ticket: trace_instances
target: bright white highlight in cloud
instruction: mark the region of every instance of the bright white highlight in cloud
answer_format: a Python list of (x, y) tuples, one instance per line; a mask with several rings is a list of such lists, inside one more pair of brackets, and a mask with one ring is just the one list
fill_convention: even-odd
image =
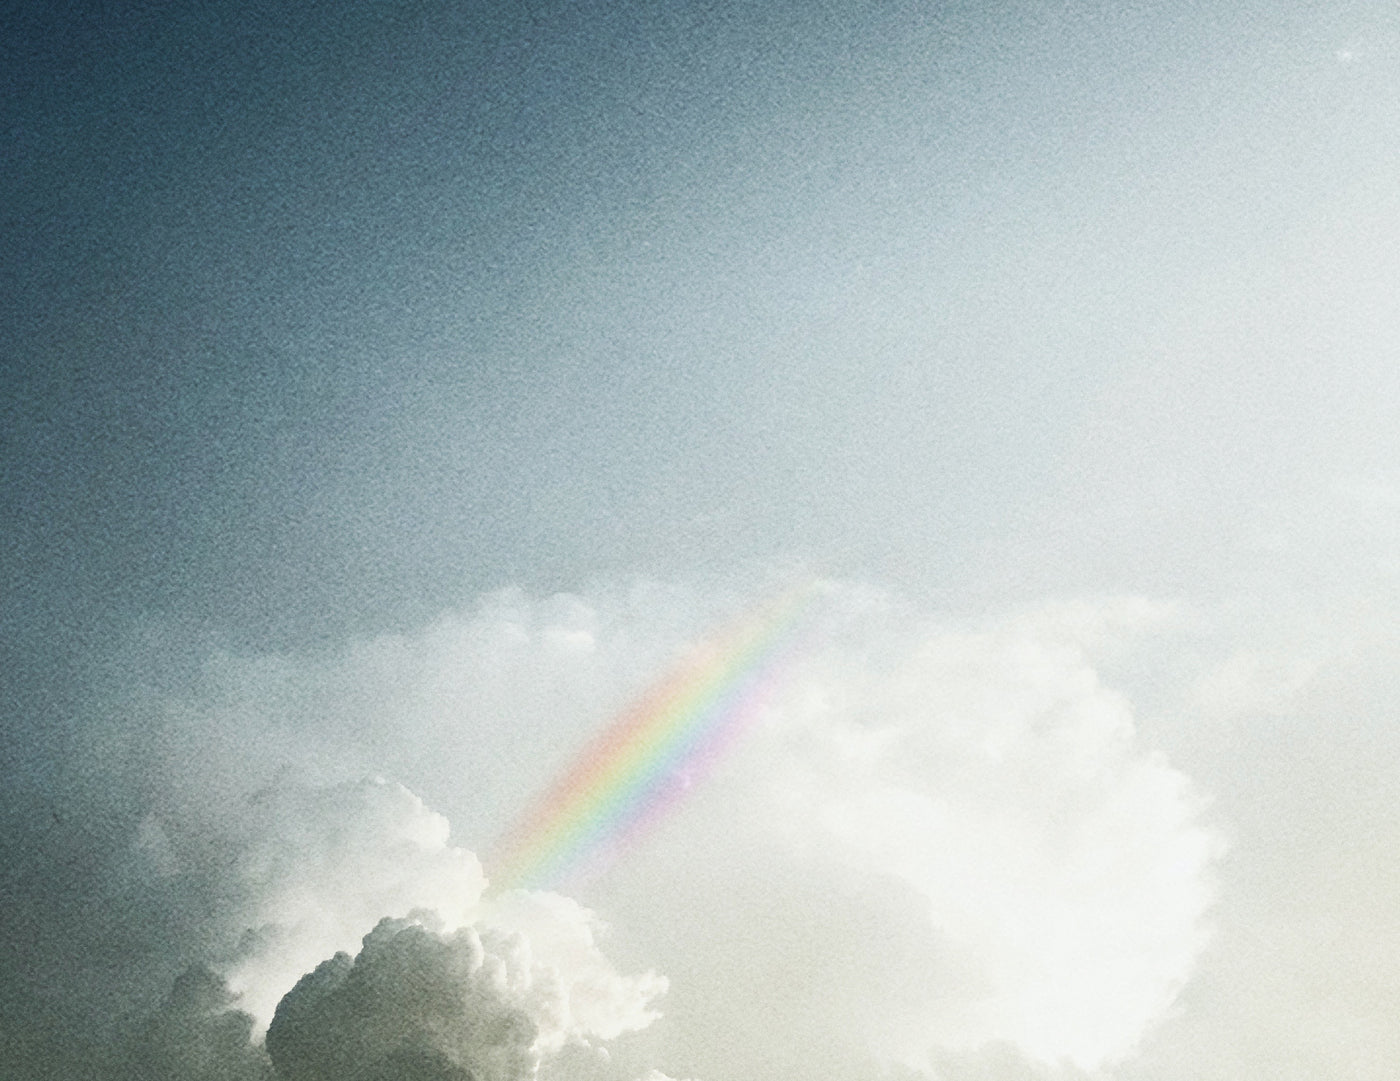
[(532, 1014), (540, 1023), (539, 1049), (557, 1053), (568, 1040), (614, 1039), (625, 1033), (645, 1028), (660, 1015), (654, 1004), (667, 990), (667, 980), (653, 972), (631, 977), (621, 976), (596, 945), (596, 920), (590, 912), (571, 899), (554, 893), (513, 891), (489, 905), (483, 919), (501, 954), (512, 957), (524, 990), (531, 991)]
[(790, 830), (823, 865), (907, 888), (920, 900), (934, 947), (926, 961), (935, 970), (949, 953), (958, 959), (925, 1003), (901, 1003), (875, 1038), (890, 1056), (915, 1065), (930, 1048), (964, 1053), (995, 1042), (1013, 1045), (1033, 1059), (1093, 1069), (1130, 1054), (1147, 1028), (1164, 1015), (1188, 977), (1204, 941), (1203, 919), (1211, 898), (1209, 871), (1220, 842), (1196, 821), (1201, 804), (1186, 777), (1136, 745), (1130, 705), (1100, 683), (1081, 645), (1038, 626), (1011, 624), (975, 632), (944, 630), (923, 633), (886, 667), (858, 672), (827, 659), (812, 668), (805, 709), (784, 724), (780, 771)]

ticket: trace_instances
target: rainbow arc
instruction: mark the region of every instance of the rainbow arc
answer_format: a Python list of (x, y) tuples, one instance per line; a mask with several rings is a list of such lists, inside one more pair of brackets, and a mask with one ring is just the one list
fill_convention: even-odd
[(487, 866), (494, 890), (522, 887), (542, 888), (598, 869), (665, 816), (683, 797), (705, 779), (759, 712), (799, 641), (819, 589), (809, 581), (754, 608), (718, 634), (705, 641), (622, 712), (583, 750), (501, 840)]

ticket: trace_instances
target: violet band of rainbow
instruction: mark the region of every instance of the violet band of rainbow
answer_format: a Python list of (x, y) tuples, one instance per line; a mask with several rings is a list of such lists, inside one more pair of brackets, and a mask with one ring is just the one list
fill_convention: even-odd
[(711, 771), (761, 709), (783, 667), (817, 592), (815, 583), (804, 583), (755, 608), (724, 632), (706, 641), (614, 720), (573, 761), (520, 821), (503, 837), (487, 866), (494, 890), (547, 886), (582, 868), (597, 866), (659, 821)]

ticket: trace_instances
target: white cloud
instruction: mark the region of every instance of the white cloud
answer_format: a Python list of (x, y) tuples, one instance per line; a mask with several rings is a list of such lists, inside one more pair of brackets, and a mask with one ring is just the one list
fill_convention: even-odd
[(470, 923), (486, 883), (475, 855), (449, 843), (449, 823), (401, 785), (377, 780), (320, 788), (281, 784), (257, 795), (243, 829), (246, 845), (236, 856), (231, 873), (250, 902), (241, 911), (243, 942), (227, 976), (242, 1005), (265, 1027), (279, 1001), (301, 975), (337, 951), (352, 950), (381, 917), (404, 917), (416, 909), (430, 910), (449, 931)]
[[(623, 1081), (658, 1066), (678, 1076), (828, 1080), (884, 1068), (944, 1077), (1006, 1077), (1102, 1068), (1127, 1056), (1170, 1010), (1204, 943), (1218, 837), (1201, 823), (1202, 800), (1186, 777), (1139, 741), (1129, 700), (1105, 683), (1094, 658), (1118, 656), (1127, 641), (1177, 617), (1172, 609), (1135, 599), (1053, 605), (975, 624), (928, 620), (871, 590), (831, 586), (817, 633), (737, 752), (656, 831), (574, 899), (541, 892), (488, 897), (478, 861), (408, 786), (458, 794), (476, 839), (493, 832), (471, 794), (495, 782), (520, 810), (581, 741), (711, 620), (705, 604), (683, 591), (641, 590), (619, 601), (495, 595), (472, 613), (445, 616), (422, 632), (367, 641), (309, 658), (217, 659), (200, 690), (163, 709), (174, 736), (156, 743), (161, 755), (210, 735), (200, 769), (218, 798), (202, 808), (189, 782), (162, 789), (160, 757), (147, 771), (156, 805), (133, 825), (132, 872), (183, 912), (218, 897), (182, 953), (204, 951), (261, 1026), (300, 977), (340, 950), (347, 956), (321, 975), (330, 1032), (351, 956), (382, 917), (414, 920), (427, 951), (454, 972), (470, 972), (475, 949), (490, 957), (502, 1009), (522, 1010), (532, 1025), (527, 1056), (477, 1062), (464, 1029), (436, 1050), (384, 1049), (397, 1070), (494, 1072), (504, 1077), (542, 1059), (560, 1075)], [(395, 766), (395, 780), (317, 782), (316, 747), (335, 744), (332, 777), (377, 758)], [(625, 975), (598, 948), (599, 924), (599, 911), (633, 975)], [(263, 760), (253, 723), (282, 734), (283, 755)]]
[(513, 891), (491, 902), (482, 916), (488, 940), (519, 957), (519, 968), (534, 986), (533, 1014), (542, 1020), (541, 1049), (557, 1052), (568, 1039), (596, 1039), (608, 1040), (646, 1027), (660, 1015), (654, 1003), (667, 989), (667, 980), (653, 971), (629, 978), (618, 973), (599, 949), (596, 940), (600, 926), (593, 914), (570, 898), (543, 891)]
[(1088, 1070), (1130, 1054), (1146, 1029), (1170, 1007), (1204, 942), (1202, 920), (1210, 901), (1209, 869), (1219, 842), (1195, 821), (1201, 805), (1184, 776), (1136, 746), (1128, 702), (1101, 684), (1080, 648), (1015, 624), (982, 632), (936, 632), (913, 645), (897, 666), (845, 695), (860, 707), (806, 718), (808, 758), (789, 768), (791, 827), (829, 859), (869, 876), (898, 880), (916, 891), (936, 938), (969, 966), (962, 997), (940, 993), (897, 1030), (882, 1034), (894, 1054), (908, 1060), (927, 1047), (964, 1052), (1000, 1040), (1047, 1064), (1064, 1059)]
[[(647, 929), (676, 990), (668, 1029), (702, 1076), (757, 1076), (765, 1056), (817, 1076), (840, 1076), (836, 1064), (868, 1057), (928, 1072), (1005, 1047), (1034, 1067), (1095, 1070), (1131, 1055), (1149, 1030), (1169, 1012), (1205, 944), (1219, 836), (1200, 822), (1204, 801), (1185, 776), (1138, 742), (1128, 700), (1102, 683), (1090, 652), (1169, 613), (1135, 601), (1052, 608), (969, 629), (923, 623), (888, 606), (840, 593), (827, 647), (807, 658), (743, 758), (658, 841), (639, 872), (617, 868), (619, 921), (649, 922), (632, 911), (648, 888), (669, 897), (662, 925)], [(765, 994), (768, 1025), (754, 1026), (722, 1053), (706, 1046), (703, 1031), (685, 1031), (691, 980), (743, 1003)], [(744, 1026), (734, 1010), (705, 1003), (706, 1025)], [(737, 909), (745, 913), (742, 937), (688, 930), (707, 921), (732, 931)]]

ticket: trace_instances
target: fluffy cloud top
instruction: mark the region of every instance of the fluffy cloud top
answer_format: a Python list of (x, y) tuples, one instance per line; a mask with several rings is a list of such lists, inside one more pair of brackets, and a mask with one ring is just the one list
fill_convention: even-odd
[(596, 944), (597, 923), (592, 913), (568, 897), (544, 891), (512, 891), (489, 905), (483, 916), (484, 938), (499, 955), (512, 961), (506, 970), (511, 976), (515, 992), (529, 1007), (540, 1028), (538, 1046), (545, 1051), (559, 1051), (567, 1041), (610, 1040), (646, 1027), (659, 1016), (654, 1003), (668, 988), (668, 980), (652, 971), (635, 976), (621, 976)]
[[(513, 789), (520, 808), (580, 742), (728, 606), (676, 591), (636, 591), (624, 600), (502, 596), (424, 630), (304, 658), (213, 659), (199, 688), (148, 710), (168, 724), (139, 771), (146, 803), (131, 819), (123, 866), (132, 921), (168, 909), (165, 968), (202, 960), (227, 980), (226, 999), (185, 1010), (168, 999), (145, 1045), (153, 1060), (190, 1063), (216, 1046), (230, 1069), (309, 1081), (323, 1077), (524, 1078), (544, 1067), (554, 1076), (627, 1081), (658, 1065), (677, 1076), (826, 1081), (885, 1070), (949, 1078), (1001, 1079), (1099, 1070), (1127, 1057), (1170, 1009), (1204, 945), (1218, 837), (1202, 823), (1202, 800), (1185, 776), (1141, 743), (1128, 699), (1105, 683), (1097, 661), (1165, 614), (1140, 602), (1083, 603), (970, 625), (929, 620), (866, 590), (831, 586), (811, 643), (780, 681), (738, 752), (668, 820), (574, 899), (540, 891), (490, 896), (478, 860), (410, 787), (426, 787), (475, 843), (504, 828), (486, 809)], [(200, 801), (183, 756), (193, 746), (211, 748), (193, 767), (217, 798)], [(629, 965), (619, 969), (599, 948), (597, 911)], [(337, 780), (335, 776), (392, 764), (396, 780)]]
[(280, 1004), (267, 1036), (267, 1048), (278, 1074), (285, 1081), (337, 1081), (351, 1077), (377, 1081), (527, 1081), (538, 1068), (537, 1025), (518, 1001), (522, 982), (528, 984), (528, 975), (512, 970), (512, 959), (486, 952), (476, 931), (467, 927), (449, 935), (438, 935), (413, 922), (384, 920), (367, 936), (358, 958), (339, 953), (302, 978)]
[[(245, 898), (222, 915), (227, 924), (246, 924), (225, 978), (202, 966), (189, 970), (125, 1048), (104, 1051), (99, 1069), (123, 1081), (139, 1077), (218, 1081), (309, 1081), (349, 1078), (365, 1081), (527, 1081), (568, 1046), (586, 1047), (650, 1025), (667, 982), (655, 973), (622, 976), (598, 948), (594, 915), (569, 898), (545, 893), (517, 893), (482, 904), (484, 882), (475, 856), (449, 843), (447, 823), (399, 784), (370, 780), (323, 787), (284, 784), (261, 793), (229, 832), (239, 837), (222, 886)], [(137, 839), (147, 845), (155, 828), (143, 821)], [(266, 1047), (258, 1040), (269, 1002)], [(333, 948), (345, 941), (357, 955)]]
[(265, 1026), (282, 996), (300, 976), (328, 956), (354, 948), (381, 917), (404, 917), (416, 909), (430, 910), (445, 927), (453, 930), (471, 921), (486, 883), (475, 855), (449, 843), (449, 823), (401, 785), (376, 779), (327, 787), (310, 787), (285, 784), (263, 791), (253, 801), (243, 828), (245, 846), (235, 859), (233, 873), (251, 901), (241, 914), (245, 927), (237, 959), (229, 971), (229, 983), (247, 1009)]
[(267, 1036), (267, 1049), (283, 1081), (336, 1081), (348, 1077), (405, 1081), (524, 1081), (535, 1076), (542, 1059), (561, 1050), (567, 1042), (611, 1037), (651, 1022), (651, 999), (665, 989), (664, 981), (652, 975), (627, 980), (615, 974), (593, 944), (584, 912), (562, 898), (519, 915), (543, 933), (534, 941), (517, 932), (465, 927), (450, 933), (435, 932), (417, 921), (384, 920), (366, 938), (357, 958), (340, 953), (300, 980), (280, 1004)]

